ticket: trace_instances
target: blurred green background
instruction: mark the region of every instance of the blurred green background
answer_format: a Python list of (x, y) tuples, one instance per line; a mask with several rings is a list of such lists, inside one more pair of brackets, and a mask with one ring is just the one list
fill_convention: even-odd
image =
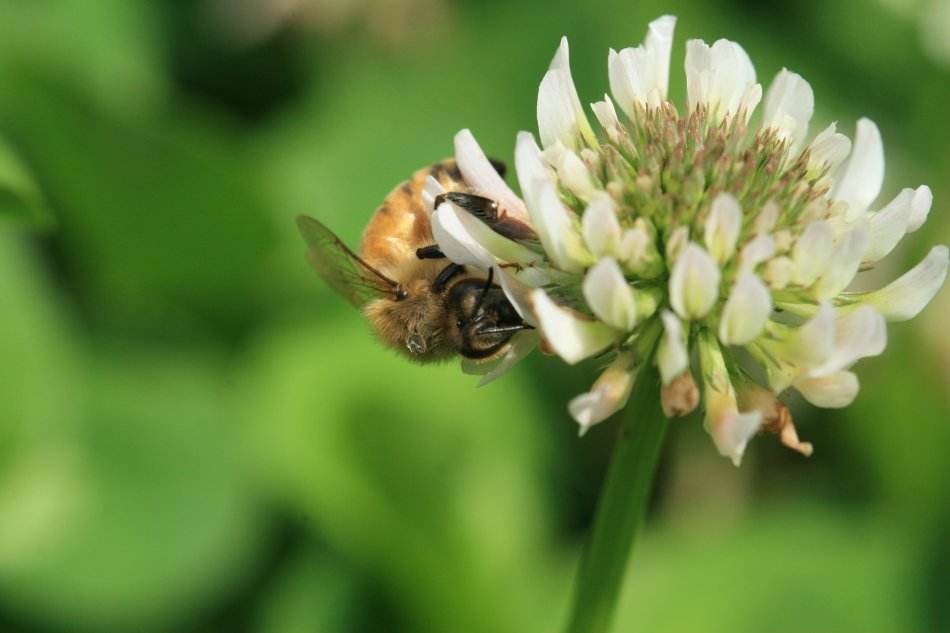
[[(682, 59), (686, 37), (737, 39), (749, 52), (764, 84), (784, 65), (811, 80), (818, 104), (813, 130), (836, 119), (849, 135), (862, 114), (880, 123), (888, 157), (885, 199), (904, 187), (928, 182), (936, 195), (931, 221), (891, 256), (880, 281), (892, 278), (950, 235), (950, 3), (929, 1), (739, 2), (380, 0), (3, 0), (0, 4), (0, 375), (0, 632), (360, 632), (549, 633), (563, 627), (574, 572), (617, 426), (613, 420), (578, 440), (565, 402), (592, 382), (596, 365), (572, 368), (537, 354), (483, 390), (455, 366), (413, 367), (375, 344), (359, 316), (327, 290), (306, 265), (292, 219), (302, 211), (320, 218), (352, 244), (382, 196), (414, 169), (451, 153), (452, 134), (470, 126), (488, 153), (511, 162), (515, 131), (534, 128), (535, 90), (562, 33), (570, 37), (575, 81), (587, 103), (606, 91), (606, 49), (640, 43), (649, 20), (665, 12), (679, 15), (671, 91), (683, 99)], [(950, 632), (950, 293), (946, 289), (917, 321), (892, 326), (886, 354), (859, 364), (863, 394), (845, 411), (822, 411), (792, 402), (801, 435), (817, 447), (809, 461), (762, 437), (753, 443), (740, 470), (718, 456), (696, 417), (672, 423), (653, 503), (616, 624), (617, 632)]]

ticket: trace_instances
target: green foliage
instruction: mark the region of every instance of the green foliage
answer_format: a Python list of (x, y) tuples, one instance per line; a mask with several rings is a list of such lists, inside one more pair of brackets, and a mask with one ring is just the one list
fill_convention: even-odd
[[(916, 597), (913, 587), (915, 552), (894, 546), (896, 534), (879, 521), (836, 515), (831, 509), (788, 503), (780, 509), (761, 508), (740, 525), (716, 522), (653, 534), (634, 556), (631, 578), (615, 631), (654, 631), (661, 633), (702, 630), (711, 633), (749, 629), (771, 633), (856, 631), (879, 633), (906, 631), (914, 620)], [(670, 593), (690, 602), (688, 608), (674, 609)], [(853, 524), (860, 522), (863, 529), (856, 535)]]
[(45, 229), (52, 221), (38, 184), (8, 142), (0, 138), (0, 219), (14, 221)]
[[(318, 320), (314, 327), (286, 331), (261, 342), (241, 389), (247, 400), (249, 442), (264, 485), (304, 512), (314, 527), (339, 550), (391, 583), (421, 630), (520, 631), (531, 625), (530, 606), (538, 600), (539, 547), (550, 541), (545, 534), (545, 506), (539, 480), (538, 451), (528, 448), (542, 444), (539, 426), (520, 422), (538, 418), (537, 409), (515, 381), (475, 392), (466, 376), (443, 367), (406, 369), (404, 360), (390, 353), (374, 354), (375, 347), (362, 326)], [(479, 606), (511, 600), (511, 609), (501, 612)], [(392, 448), (406, 442), (415, 446), (411, 459)]]

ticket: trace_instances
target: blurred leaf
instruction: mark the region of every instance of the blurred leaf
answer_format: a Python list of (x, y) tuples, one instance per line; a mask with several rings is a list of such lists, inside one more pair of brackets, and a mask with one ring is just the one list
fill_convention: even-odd
[(61, 228), (57, 235), (87, 312), (99, 323), (125, 330), (134, 329), (179, 336), (208, 328), (233, 336), (246, 328), (260, 305), (253, 300), (256, 287), (265, 285), (263, 271), (272, 237), (267, 215), (253, 187), (252, 168), (226, 126), (219, 126), (197, 114), (172, 118), (119, 121), (75, 96), (26, 78), (2, 105), (51, 199), (55, 200)]
[[(936, 357), (918, 348), (913, 340), (902, 331), (902, 323), (889, 328), (892, 339), (883, 357), (864, 362), (862, 377), (862, 392), (854, 404), (843, 412), (845, 424), (841, 431), (847, 434), (857, 453), (866, 456), (876, 471), (877, 483), (883, 500), (882, 509), (893, 521), (905, 524), (908, 528), (928, 530), (946, 505), (947, 452), (950, 445), (950, 401), (946, 397)], [(907, 367), (914, 367), (916, 371), (906, 371)]]
[(5, 215), (26, 224), (41, 228), (49, 226), (52, 220), (39, 187), (27, 168), (6, 141), (0, 137), (0, 219)]
[(0, 0), (0, 66), (5, 70), (20, 69), (39, 74), (55, 83), (64, 85), (116, 113), (136, 115), (146, 109), (150, 111), (167, 92), (161, 66), (161, 44), (156, 27), (160, 25), (155, 5), (145, 0), (44, 0), (40, 2), (23, 2), (16, 0)]
[(353, 578), (347, 569), (327, 556), (311, 550), (303, 552), (293, 559), (264, 598), (256, 633), (309, 633), (318, 632), (333, 633), (350, 630), (355, 612), (362, 610), (356, 600), (356, 589)]
[(750, 514), (734, 529), (717, 524), (693, 525), (689, 531), (671, 531), (661, 524), (653, 527), (632, 560), (630, 577), (613, 631), (734, 633), (749, 630), (765, 633), (797, 633), (804, 631), (819, 633), (906, 633), (921, 629), (913, 578), (914, 544), (899, 540), (889, 526), (852, 516), (846, 520), (832, 511), (818, 507), (792, 505), (775, 511), (759, 510)]
[(8, 226), (0, 226), (0, 409), (0, 575), (28, 564), (66, 538), (78, 519), (79, 505), (85, 494), (81, 452), (76, 449), (74, 412), (80, 405), (82, 376), (74, 343), (74, 334), (62, 312), (63, 306), (55, 300), (36, 259), (21, 237), (13, 234)]
[(169, 623), (178, 622), (231, 586), (254, 549), (258, 528), (251, 501), (242, 485), (242, 468), (232, 411), (221, 388), (220, 364), (201, 355), (161, 357), (100, 347), (94, 358), (83, 358), (72, 343), (75, 333), (68, 328), (29, 249), (5, 233), (0, 233), (0, 294), (4, 299), (0, 316), (0, 591), (6, 609), (75, 630), (164, 630)]
[(521, 393), (516, 375), (477, 392), (475, 383), (452, 367), (416, 367), (377, 346), (353, 312), (349, 321), (280, 334), (263, 340), (242, 391), (246, 394), (251, 446), (258, 457), (261, 477), (274, 492), (309, 515), (332, 544), (375, 573), (398, 602), (408, 608), (417, 630), (487, 632), (548, 630), (557, 610), (540, 609), (553, 579), (543, 555), (545, 511), (538, 484), (538, 449), (544, 444), (533, 406)]
[(195, 355), (184, 363), (179, 353), (171, 360), (139, 354), (102, 354), (86, 368), (91, 380), (88, 408), (82, 412), (81, 445), (85, 455), (87, 492), (77, 520), (59, 545), (34, 558), (30, 565), (0, 577), (0, 588), (37, 618), (76, 630), (102, 631), (163, 630), (186, 621), (204, 605), (218, 600), (240, 578), (258, 545), (259, 525), (243, 484), (233, 416), (223, 400), (213, 363)]

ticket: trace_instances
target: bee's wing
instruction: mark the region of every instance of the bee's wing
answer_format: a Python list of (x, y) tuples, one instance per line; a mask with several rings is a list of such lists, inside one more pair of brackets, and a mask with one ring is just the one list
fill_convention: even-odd
[(360, 308), (370, 300), (382, 297), (396, 299), (400, 292), (399, 284), (381, 273), (364, 261), (344, 244), (338, 237), (322, 224), (309, 216), (297, 216), (297, 225), (308, 246), (307, 257), (314, 269), (332, 288), (356, 307)]

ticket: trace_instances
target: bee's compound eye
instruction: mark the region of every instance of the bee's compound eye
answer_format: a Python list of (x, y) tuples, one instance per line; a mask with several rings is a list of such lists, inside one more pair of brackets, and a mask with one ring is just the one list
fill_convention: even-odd
[(458, 328), (462, 328), (464, 325), (464, 321), (460, 319), (456, 321), (456, 325)]

